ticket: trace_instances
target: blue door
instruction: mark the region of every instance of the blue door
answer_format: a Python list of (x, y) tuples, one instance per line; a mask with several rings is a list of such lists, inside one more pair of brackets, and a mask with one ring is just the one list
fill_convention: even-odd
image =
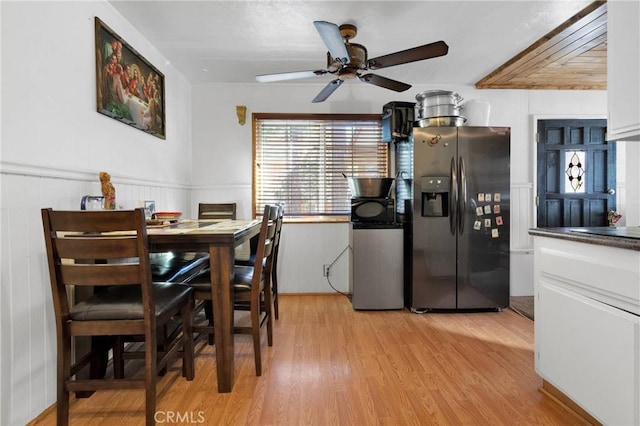
[(591, 227), (608, 225), (608, 213), (615, 210), (616, 164), (615, 142), (606, 142), (606, 119), (569, 119), (565, 120), (538, 120), (537, 165), (537, 227)]

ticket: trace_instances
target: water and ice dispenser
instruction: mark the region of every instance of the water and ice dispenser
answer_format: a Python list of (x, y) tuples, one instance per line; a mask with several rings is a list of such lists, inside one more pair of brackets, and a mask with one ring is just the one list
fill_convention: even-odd
[(445, 217), (449, 216), (450, 178), (448, 177), (422, 176), (420, 181), (421, 195), (421, 215), (424, 217)]

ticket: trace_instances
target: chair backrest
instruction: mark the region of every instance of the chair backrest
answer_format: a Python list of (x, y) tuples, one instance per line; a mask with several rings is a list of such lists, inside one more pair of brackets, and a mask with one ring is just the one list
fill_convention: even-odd
[[(284, 203), (278, 203), (274, 206), (279, 209), (277, 214), (276, 221), (277, 219), (276, 228), (276, 238), (274, 244), (274, 256), (277, 260), (277, 253), (279, 242), (284, 213)], [(254, 238), (250, 240), (250, 252), (252, 256), (256, 254), (257, 251), (258, 239)]]
[(199, 203), (198, 216), (199, 219), (229, 219), (236, 220), (236, 210), (237, 208), (236, 203)]
[(42, 209), (42, 215), (45, 241), (57, 326), (61, 327), (70, 317), (69, 310), (68, 286), (105, 286), (136, 285), (141, 286), (145, 322), (150, 319), (148, 314), (155, 311), (152, 294), (152, 284), (144, 210), (140, 209), (125, 211), (56, 211), (50, 209)]
[[(252, 289), (259, 289), (259, 281), (263, 278), (268, 278), (270, 274), (273, 259), (272, 255), (274, 247), (274, 240), (276, 233), (277, 219), (279, 207), (275, 205), (265, 205), (256, 253), (253, 278)], [(263, 274), (254, 273), (263, 269)]]
[(274, 251), (273, 255), (274, 259), (274, 268), (276, 264), (278, 256), (282, 227), (283, 223), (284, 209), (284, 203), (278, 203), (277, 205), (278, 209), (277, 213), (275, 234), (274, 241)]

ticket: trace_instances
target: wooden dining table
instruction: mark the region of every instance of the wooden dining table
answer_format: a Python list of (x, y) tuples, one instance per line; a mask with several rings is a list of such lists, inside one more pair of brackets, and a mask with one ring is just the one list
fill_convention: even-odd
[(236, 248), (259, 233), (261, 220), (183, 220), (167, 226), (148, 227), (147, 231), (150, 251), (155, 252), (177, 251), (182, 252), (208, 252), (210, 256), (210, 269), (212, 288), (212, 299), (214, 322), (214, 332), (218, 386), (218, 391), (222, 393), (232, 392), (234, 378), (234, 311), (232, 282)]

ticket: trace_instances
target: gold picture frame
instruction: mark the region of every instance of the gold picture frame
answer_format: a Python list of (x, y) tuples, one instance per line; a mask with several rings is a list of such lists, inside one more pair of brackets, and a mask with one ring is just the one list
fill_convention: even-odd
[(97, 17), (95, 17), (95, 41), (97, 112), (105, 115), (162, 139), (166, 139), (165, 98), (165, 86), (164, 75)]

